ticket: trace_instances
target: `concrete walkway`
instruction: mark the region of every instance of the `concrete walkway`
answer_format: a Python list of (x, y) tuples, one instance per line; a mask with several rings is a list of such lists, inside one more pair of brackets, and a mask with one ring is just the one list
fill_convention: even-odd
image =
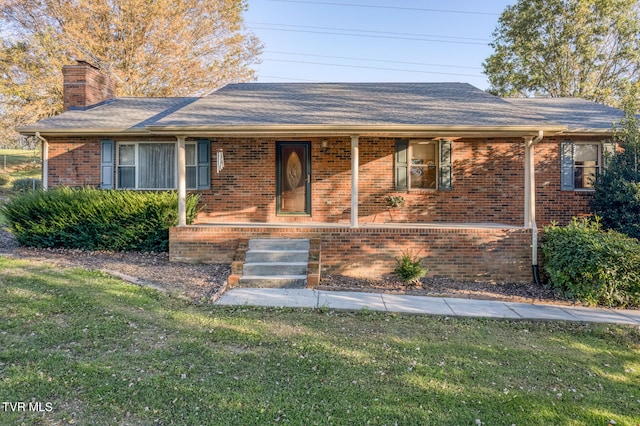
[(591, 308), (542, 304), (508, 302), (466, 299), (383, 294), (379, 293), (323, 291), (304, 289), (238, 288), (227, 290), (215, 303), (219, 305), (286, 307), (305, 308), (325, 308), (351, 311), (365, 309), (389, 312), (467, 317), (480, 317), (537, 320), (553, 320), (610, 323), (640, 325), (640, 310), (618, 310), (602, 308)]

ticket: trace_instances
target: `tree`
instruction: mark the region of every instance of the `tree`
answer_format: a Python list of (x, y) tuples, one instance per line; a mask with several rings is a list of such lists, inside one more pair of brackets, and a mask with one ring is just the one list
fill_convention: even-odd
[(491, 92), (503, 96), (542, 96), (557, 97), (570, 96), (579, 97), (614, 106), (622, 105), (630, 86), (638, 86), (640, 79), (640, 2), (636, 0), (519, 0), (515, 5), (507, 7), (500, 17), (490, 45), (495, 51), (483, 64), (484, 72), (489, 78)]
[(73, 63), (74, 58), (86, 60), (111, 76), (117, 83), (119, 96), (191, 96), (204, 95), (230, 82), (248, 81), (256, 77), (251, 65), (257, 62), (262, 47), (256, 37), (245, 30), (242, 13), (247, 9), (247, 0), (2, 0), (0, 4), (0, 27), (4, 28), (0, 45), (0, 125), (25, 124), (60, 112), (62, 105), (62, 65)]
[(595, 192), (591, 204), (592, 212), (601, 218), (604, 227), (622, 232), (632, 237), (640, 239), (640, 128), (634, 106), (628, 105), (625, 110), (625, 118), (621, 121), (619, 129), (615, 128), (614, 140), (621, 148), (607, 158), (607, 166), (605, 171), (596, 181), (594, 185)]

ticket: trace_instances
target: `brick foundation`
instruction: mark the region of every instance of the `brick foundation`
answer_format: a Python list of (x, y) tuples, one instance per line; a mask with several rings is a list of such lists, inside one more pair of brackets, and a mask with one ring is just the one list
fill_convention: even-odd
[(393, 271), (396, 265), (396, 260), (406, 250), (419, 254), (429, 271), (427, 277), (445, 277), (468, 280), (489, 280), (499, 282), (531, 282), (531, 234), (529, 229), (513, 228), (366, 228), (355, 229), (331, 227), (277, 227), (189, 226), (170, 229), (170, 261), (215, 263), (231, 262), (241, 241), (253, 238), (310, 238), (320, 240), (322, 273), (331, 273), (364, 278), (375, 278)]

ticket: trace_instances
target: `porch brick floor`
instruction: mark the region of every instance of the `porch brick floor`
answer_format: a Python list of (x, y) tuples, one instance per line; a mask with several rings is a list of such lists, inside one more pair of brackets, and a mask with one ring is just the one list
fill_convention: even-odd
[[(360, 223), (357, 229), (413, 229), (417, 228), (424, 229), (525, 229), (524, 227), (512, 225), (496, 223), (444, 223), (440, 222), (426, 223), (411, 223), (398, 222), (394, 223)], [(242, 222), (226, 223), (228, 222), (216, 222), (196, 221), (192, 226), (215, 227), (242, 228), (248, 227), (251, 228), (333, 228), (337, 229), (350, 228), (350, 223), (299, 222), (283, 223)]]

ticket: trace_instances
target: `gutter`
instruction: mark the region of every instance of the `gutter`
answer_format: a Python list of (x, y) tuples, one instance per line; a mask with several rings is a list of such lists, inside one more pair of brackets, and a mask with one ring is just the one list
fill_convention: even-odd
[(535, 191), (536, 187), (535, 180), (535, 165), (534, 146), (542, 140), (544, 132), (540, 129), (537, 136), (530, 140), (525, 140), (525, 154), (527, 161), (527, 169), (528, 175), (526, 179), (528, 183), (528, 194), (524, 194), (528, 200), (527, 211), (526, 215), (527, 219), (525, 226), (530, 227), (532, 234), (532, 272), (534, 281), (537, 285), (541, 285), (538, 262), (538, 230), (536, 222), (536, 208)]

